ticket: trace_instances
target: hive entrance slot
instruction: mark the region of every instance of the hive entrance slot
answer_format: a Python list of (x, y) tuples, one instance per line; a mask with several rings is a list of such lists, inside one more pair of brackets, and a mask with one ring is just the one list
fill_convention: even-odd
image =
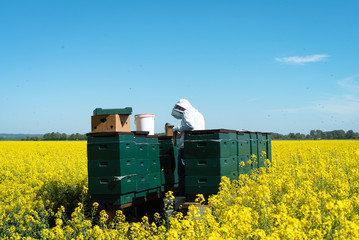
[(107, 149), (107, 145), (103, 144), (100, 144), (99, 147), (99, 149)]
[(206, 146), (208, 144), (205, 142), (199, 142), (197, 145), (200, 147)]
[(100, 162), (100, 167), (107, 167), (108, 166), (108, 162)]
[(101, 179), (100, 182), (100, 184), (108, 184), (109, 182), (109, 180), (107, 179)]
[(198, 181), (198, 183), (207, 183), (207, 179), (205, 178), (199, 178)]

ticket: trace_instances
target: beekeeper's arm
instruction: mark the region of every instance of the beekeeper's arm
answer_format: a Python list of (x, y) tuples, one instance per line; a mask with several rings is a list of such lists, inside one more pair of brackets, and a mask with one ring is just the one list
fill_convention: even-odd
[(181, 132), (188, 131), (192, 131), (194, 128), (192, 123), (194, 122), (193, 114), (191, 114), (187, 111), (184, 111), (182, 121), (181, 119), (181, 124), (176, 127), (173, 128), (173, 131), (177, 131)]

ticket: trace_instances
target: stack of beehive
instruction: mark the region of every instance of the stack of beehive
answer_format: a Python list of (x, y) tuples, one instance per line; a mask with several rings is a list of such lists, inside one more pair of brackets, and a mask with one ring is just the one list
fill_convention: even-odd
[[(189, 200), (193, 200), (196, 194), (203, 194), (208, 195), (217, 193), (220, 181), (222, 176), (227, 176), (231, 180), (237, 179), (239, 174), (249, 174), (253, 168), (264, 167), (265, 158), (271, 159), (270, 137), (270, 133), (249, 132), (247, 131), (243, 132), (232, 130), (218, 129), (216, 130), (207, 130), (186, 132), (184, 140), (185, 154), (186, 192), (188, 195)], [(254, 154), (257, 158), (250, 158)], [(242, 160), (245, 165), (241, 164)], [(264, 151), (268, 154), (263, 154)]]
[(208, 195), (218, 192), (218, 187), (222, 176), (226, 176), (233, 180), (238, 177), (237, 167), (238, 163), (237, 156), (237, 148), (236, 131), (226, 130), (206, 130), (204, 131), (192, 131), (185, 134), (184, 142), (185, 152), (185, 174), (186, 192), (190, 199), (197, 194), (200, 193)]
[(147, 197), (151, 194), (160, 192), (161, 182), (158, 138), (155, 136), (149, 136), (147, 132), (131, 132), (129, 119), (132, 112), (132, 108), (126, 108), (124, 109), (95, 109), (92, 118), (92, 133), (88, 133), (88, 142), (87, 146), (88, 158), (89, 191), (93, 200), (102, 203), (107, 203), (117, 205), (132, 203), (134, 199)]

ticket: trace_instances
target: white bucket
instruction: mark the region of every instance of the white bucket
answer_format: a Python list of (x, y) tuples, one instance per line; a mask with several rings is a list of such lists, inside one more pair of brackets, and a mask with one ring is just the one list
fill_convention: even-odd
[(136, 116), (135, 114), (135, 119), (136, 131), (148, 131), (149, 133), (149, 135), (154, 135), (154, 114), (137, 114)]

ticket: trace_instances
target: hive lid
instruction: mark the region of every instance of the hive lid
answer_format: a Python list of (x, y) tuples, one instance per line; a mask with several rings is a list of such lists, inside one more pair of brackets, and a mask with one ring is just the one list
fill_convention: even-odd
[(124, 108), (112, 109), (108, 109), (96, 108), (93, 112), (93, 116), (100, 115), (120, 114), (123, 115), (131, 115), (132, 113), (132, 107), (128, 107)]
[(158, 136), (158, 139), (161, 140), (169, 140), (173, 138), (174, 137), (170, 136), (162, 135), (163, 136)]
[(222, 129), (211, 129), (209, 130), (200, 130), (186, 131), (186, 133), (191, 134), (204, 134), (221, 133), (234, 133), (238, 132), (236, 130)]
[(259, 132), (253, 131), (244, 130), (240, 131), (237, 131), (237, 134), (242, 135), (246, 133), (251, 134), (256, 134), (267, 135), (271, 135), (271, 132)]
[(131, 132), (135, 135), (144, 135), (145, 136), (149, 134), (149, 131), (133, 131)]
[(149, 132), (147, 131), (133, 131), (131, 132), (134, 136), (135, 137), (139, 137), (154, 138), (158, 138), (158, 136), (156, 135), (149, 135)]
[(249, 134), (255, 134), (260, 132), (251, 131), (247, 130), (240, 130), (242, 131), (237, 131), (238, 136), (239, 135), (242, 135), (246, 133)]

